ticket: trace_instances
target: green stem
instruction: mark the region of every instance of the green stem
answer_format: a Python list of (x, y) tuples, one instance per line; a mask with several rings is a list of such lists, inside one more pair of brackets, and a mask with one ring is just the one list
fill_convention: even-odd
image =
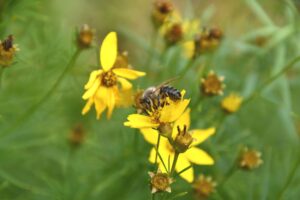
[(285, 184), (283, 188), (280, 192), (278, 196), (278, 200), (283, 199), (283, 196), (285, 192), (295, 176), (295, 174), (297, 171), (299, 167), (300, 163), (300, 157), (299, 157), (296, 163), (292, 169), (289, 175), (288, 176), (287, 182)]
[(179, 154), (176, 150), (174, 157), (171, 170), (170, 174), (171, 172), (171, 176), (172, 176), (175, 170), (176, 164), (178, 160)]
[(2, 78), (4, 70), (4, 67), (2, 66), (0, 66), (0, 90), (2, 86)]
[(157, 143), (156, 147), (157, 151), (156, 150), (155, 164), (157, 164), (158, 154), (158, 153), (160, 142), (161, 135), (159, 133), (158, 135)]
[(46, 102), (53, 93), (55, 91), (62, 81), (64, 77), (69, 70), (74, 64), (76, 60), (81, 52), (80, 48), (79, 50), (78, 48), (73, 55), (63, 71), (54, 84), (42, 98), (35, 104), (30, 107), (24, 114), (20, 116), (16, 122), (14, 122), (12, 126), (6, 131), (4, 131), (4, 135), (6, 133), (8, 133), (16, 129), (16, 128), (27, 120), (28, 120), (29, 116), (33, 114), (42, 104)]
[(265, 81), (263, 85), (254, 91), (249, 97), (245, 99), (243, 103), (244, 105), (248, 103), (252, 100), (254, 99), (268, 86), (282, 75), (284, 74), (293, 67), (299, 60), (300, 62), (300, 56), (298, 56), (289, 63), (280, 71), (276, 74), (272, 76), (266, 81)]

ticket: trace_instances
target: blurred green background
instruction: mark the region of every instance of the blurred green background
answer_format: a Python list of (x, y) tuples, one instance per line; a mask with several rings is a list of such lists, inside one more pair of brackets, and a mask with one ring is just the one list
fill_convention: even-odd
[[(134, 112), (133, 108), (115, 110), (112, 119), (108, 121), (104, 116), (98, 122), (93, 111), (82, 117), (80, 113), (85, 102), (80, 98), (84, 91), (83, 86), (87, 80), (90, 72), (98, 67), (98, 46), (103, 38), (109, 31), (116, 30), (119, 35), (119, 48), (129, 52), (129, 60), (135, 69), (147, 72), (148, 76), (135, 81), (138, 88), (144, 88), (175, 76), (186, 66), (187, 60), (177, 58), (180, 48), (176, 46), (166, 50), (159, 48), (153, 49), (152, 38), (155, 33), (150, 18), (153, 1), (137, 0), (67, 0), (63, 1), (23, 0), (0, 0), (0, 36), (2, 40), (12, 33), (21, 50), (17, 55), (15, 64), (4, 71), (0, 91), (0, 200), (49, 199), (71, 200), (92, 199), (104, 200), (121, 199), (150, 199), (149, 180), (147, 172), (156, 168), (147, 161), (149, 151), (151, 147), (136, 130), (122, 127), (127, 115)], [(262, 152), (264, 163), (259, 169), (250, 172), (238, 171), (231, 176), (225, 184), (219, 186), (211, 199), (288, 199), (295, 200), (300, 198), (300, 156), (299, 147), (300, 125), (300, 68), (298, 64), (270, 85), (256, 98), (242, 107), (241, 111), (225, 119), (217, 134), (201, 146), (215, 158), (216, 164), (210, 167), (195, 166), (196, 175), (203, 173), (212, 176), (217, 182), (223, 180), (243, 145), (247, 145)], [(278, 72), (294, 58), (300, 56), (299, 11), (299, 1), (286, 1), (264, 0), (260, 1), (242, 0), (215, 1), (203, 0), (173, 1), (186, 19), (197, 18), (201, 20), (201, 25), (209, 27), (218, 26), (224, 30), (225, 37), (220, 47), (213, 53), (204, 55), (198, 61), (198, 65), (208, 65), (218, 73), (225, 76), (226, 89), (225, 94), (235, 91), (247, 97), (260, 87), (267, 79)], [(75, 49), (75, 32), (84, 22), (96, 29), (96, 47), (83, 52), (55, 90), (45, 97), (51, 89), (69, 61)], [(205, 109), (192, 108), (192, 128), (216, 126), (221, 112), (219, 105), (222, 96), (204, 102)], [(191, 68), (182, 81), (173, 83), (179, 88), (187, 90), (187, 94), (194, 104), (199, 94), (199, 77), (194, 75), (199, 68)], [(86, 135), (86, 140), (77, 150), (72, 149), (68, 142), (69, 133), (80, 123)], [(173, 191), (178, 192), (187, 191), (188, 194), (177, 199), (194, 199), (191, 186), (179, 178), (173, 186)], [(156, 55), (150, 64), (145, 62), (152, 53)], [(259, 38), (263, 38), (265, 42), (261, 46), (254, 43)]]

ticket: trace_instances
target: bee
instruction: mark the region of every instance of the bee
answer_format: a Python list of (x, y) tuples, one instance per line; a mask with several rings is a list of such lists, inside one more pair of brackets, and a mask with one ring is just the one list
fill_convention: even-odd
[(143, 110), (151, 110), (152, 108), (156, 109), (161, 106), (164, 106), (166, 102), (166, 98), (169, 97), (172, 101), (176, 101), (181, 100), (182, 96), (179, 90), (167, 84), (174, 80), (172, 79), (173, 80), (166, 81), (161, 84), (157, 86), (152, 86), (146, 89), (140, 97), (139, 101), (141, 106)]

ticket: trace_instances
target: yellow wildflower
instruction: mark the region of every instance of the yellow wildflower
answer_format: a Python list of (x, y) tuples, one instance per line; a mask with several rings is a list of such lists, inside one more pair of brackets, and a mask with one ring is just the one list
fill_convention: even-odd
[(193, 183), (193, 186), (196, 198), (200, 200), (203, 200), (208, 198), (215, 190), (216, 184), (217, 186), (216, 182), (214, 182), (210, 176), (208, 176), (200, 175), (198, 179)]
[(252, 170), (259, 167), (263, 162), (263, 160), (261, 158), (261, 152), (255, 150), (251, 150), (246, 147), (243, 151), (240, 160), (240, 167), (245, 169)]
[[(204, 151), (196, 147), (195, 146), (203, 142), (208, 138), (215, 133), (215, 128), (210, 128), (205, 130), (199, 129), (191, 130), (186, 133), (191, 135), (193, 139), (191, 144), (187, 143), (188, 148), (184, 152), (180, 153), (175, 169), (178, 173), (179, 172), (188, 167), (193, 163), (199, 165), (210, 165), (214, 164), (213, 158)], [(163, 137), (160, 139), (159, 153), (161, 156), (164, 163), (168, 163), (169, 157), (170, 155), (170, 161), (172, 161), (174, 157), (175, 153), (175, 148), (179, 148), (172, 146), (167, 138)], [(177, 136), (178, 126), (180, 130), (186, 127), (187, 131), (190, 126), (190, 109), (187, 109), (175, 123), (173, 127), (172, 136), (174, 140), (176, 146), (176, 138)], [(150, 143), (155, 144), (157, 139), (158, 133), (150, 129), (146, 129), (142, 131), (144, 135)], [(194, 178), (194, 171), (191, 166), (189, 169), (179, 175), (184, 179), (189, 182), (193, 182)], [(156, 152), (155, 148), (152, 148), (149, 158), (150, 162), (154, 163), (156, 159)], [(160, 159), (157, 159), (160, 169), (164, 172), (166, 172)], [(183, 149), (176, 149), (177, 152)]]
[(107, 118), (111, 117), (113, 110), (119, 98), (119, 92), (118, 81), (121, 85), (123, 90), (127, 90), (133, 87), (132, 85), (127, 79), (133, 80), (146, 74), (144, 72), (136, 71), (131, 69), (123, 68), (112, 68), (115, 63), (117, 56), (117, 34), (114, 32), (110, 32), (104, 40), (100, 49), (100, 61), (103, 69), (96, 70), (91, 72), (89, 80), (85, 86), (86, 91), (81, 98), (88, 101), (87, 102), (82, 111), (83, 115), (87, 113), (90, 109), (94, 103), (97, 114), (97, 118), (99, 119), (103, 111), (107, 108)]
[(14, 36), (10, 35), (2, 42), (0, 39), (0, 66), (5, 67), (7, 67), (12, 64), (14, 57), (17, 51), (19, 51), (17, 45), (13, 44), (13, 37)]
[(216, 75), (213, 71), (210, 71), (206, 78), (201, 79), (202, 86), (202, 90), (205, 95), (223, 95), (223, 90), (225, 87), (224, 82), (223, 84), (224, 78), (225, 77)]
[(233, 93), (231, 93), (231, 94), (227, 96), (227, 97), (222, 100), (221, 105), (224, 110), (230, 113), (234, 113), (234, 112), (238, 111), (242, 103), (243, 98), (237, 94)]

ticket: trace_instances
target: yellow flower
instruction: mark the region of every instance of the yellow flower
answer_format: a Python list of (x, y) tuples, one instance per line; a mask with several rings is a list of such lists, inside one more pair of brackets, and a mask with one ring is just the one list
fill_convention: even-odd
[(85, 86), (86, 91), (81, 98), (88, 101), (87, 102), (82, 111), (83, 115), (87, 113), (90, 109), (94, 103), (97, 114), (97, 118), (99, 119), (102, 113), (107, 107), (107, 118), (110, 118), (117, 101), (119, 101), (119, 90), (118, 81), (121, 85), (123, 90), (127, 90), (132, 88), (132, 85), (127, 79), (133, 80), (146, 74), (144, 72), (136, 71), (131, 69), (123, 68), (112, 68), (116, 60), (117, 56), (117, 34), (114, 32), (110, 32), (104, 40), (100, 49), (100, 62), (102, 66), (102, 69), (96, 70), (91, 72), (89, 80)]
[(240, 95), (233, 93), (231, 93), (231, 94), (227, 96), (227, 97), (222, 100), (221, 105), (224, 110), (230, 113), (232, 113), (238, 111), (242, 103), (243, 99)]
[(148, 112), (149, 115), (136, 114), (132, 114), (127, 117), (128, 121), (123, 124), (126, 126), (128, 126), (132, 128), (137, 128), (141, 129), (146, 128), (152, 128), (157, 129), (159, 130), (161, 134), (168, 135), (166, 134), (171, 134), (172, 130), (172, 123), (178, 119), (180, 117), (187, 107), (190, 101), (189, 99), (183, 99), (175, 102), (171, 101), (170, 100), (168, 104)]
[[(176, 171), (179, 172), (188, 167), (193, 163), (199, 165), (210, 165), (214, 164), (213, 158), (204, 151), (196, 147), (195, 146), (203, 142), (208, 138), (215, 133), (215, 128), (209, 128), (204, 130), (200, 129), (191, 130), (186, 134), (190, 134), (193, 138), (193, 140), (189, 148), (184, 152), (180, 154), (175, 168)], [(170, 161), (172, 161), (175, 154), (175, 150), (166, 137), (161, 137), (159, 149), (159, 153), (161, 156), (164, 163), (167, 164), (170, 156)], [(185, 125), (187, 129), (190, 127), (190, 109), (187, 109), (175, 123), (173, 127), (172, 138), (176, 140), (177, 130), (178, 126), (181, 130)], [(142, 132), (148, 142), (155, 144), (158, 136), (158, 132), (152, 129), (144, 129)], [(194, 171), (191, 166), (189, 169), (179, 175), (188, 182), (193, 182), (194, 178)], [(156, 159), (156, 152), (155, 148), (152, 148), (149, 158), (150, 162), (154, 163)], [(167, 172), (166, 171), (160, 159), (157, 159), (160, 168), (163, 172)]]

